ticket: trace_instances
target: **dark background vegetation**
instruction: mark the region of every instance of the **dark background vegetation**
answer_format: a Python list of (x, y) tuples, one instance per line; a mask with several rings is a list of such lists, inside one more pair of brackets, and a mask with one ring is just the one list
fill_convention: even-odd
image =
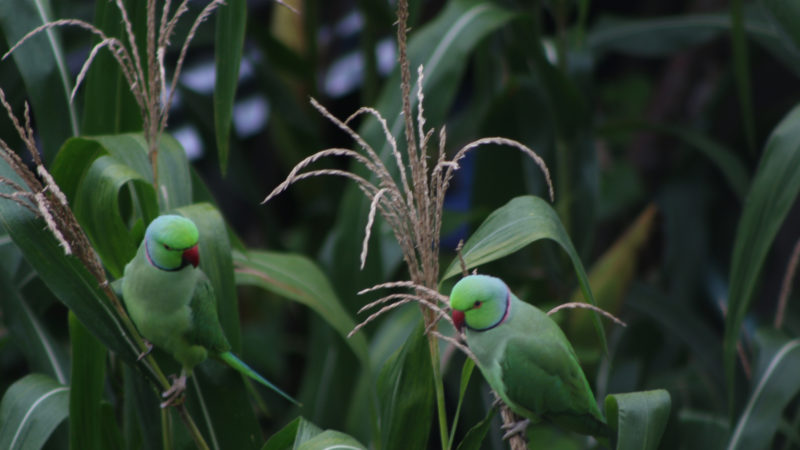
[[(743, 353), (751, 368), (745, 369), (737, 358), (733, 388), (722, 360), (735, 247), (744, 238), (736, 234), (747, 196), (772, 132), (800, 99), (800, 14), (785, 1), (590, 2), (585, 19), (578, 13), (583, 1), (492, 1), (512, 14), (466, 50), (445, 80), (424, 87), (430, 127), (446, 126), (451, 151), (481, 136), (503, 136), (519, 140), (543, 155), (555, 180), (556, 208), (581, 256), (601, 306), (629, 323), (627, 329), (606, 325), (612, 364), (602, 357), (591, 326), (581, 328), (561, 316), (597, 395), (665, 387), (672, 395), (672, 413), (661, 448), (720, 448), (727, 443), (758, 379), (757, 361), (767, 348), (756, 339), (757, 332), (777, 333), (773, 321), (792, 252), (800, 238), (800, 211), (795, 193), (786, 217), (764, 216), (765, 221), (784, 220), (763, 262), (753, 260), (760, 281), (743, 313)], [(183, 146), (203, 148), (190, 161), (230, 227), (246, 247), (302, 254), (315, 261), (327, 276), (347, 312), (358, 322), (357, 310), (367, 301), (355, 292), (378, 282), (407, 278), (389, 232), (378, 225), (373, 231), (383, 251), (370, 254), (365, 272), (357, 269), (364, 224), (342, 231), (342, 217), (364, 217), (366, 212), (343, 202), (348, 183), (338, 178), (315, 178), (298, 184), (265, 206), (259, 204), (299, 160), (325, 147), (353, 148), (350, 139), (309, 105), (312, 96), (341, 119), (363, 106), (377, 106), (386, 95), (400, 95), (399, 86), (387, 83), (396, 66), (394, 1), (306, 1), (299, 16), (267, 0), (248, 1), (246, 40), (235, 108), (253, 106), (263, 110), (234, 119), (229, 154), (218, 154), (213, 116), (214, 18), (202, 27), (191, 47), (167, 131), (177, 137), (192, 135), (197, 139)], [(355, 394), (362, 365), (324, 318), (304, 306), (247, 285), (238, 289), (244, 359), (304, 402), (303, 416), (320, 427), (344, 431), (367, 443), (375, 441)], [(454, 258), (455, 243), (468, 237), (488, 214), (520, 194), (545, 195), (541, 174), (516, 151), (493, 147), (473, 153), (451, 188), (444, 219), (442, 268)], [(568, 261), (555, 245), (540, 242), (478, 269), (504, 278), (519, 296), (545, 309), (572, 299), (578, 283)], [(377, 374), (385, 357), (403, 343), (419, 313), (410, 305), (364, 330)], [(21, 289), (35, 314), (64, 348), (68, 346), (67, 308), (35, 280)], [(779, 432), (764, 444), (778, 449), (799, 447), (796, 381), (785, 384), (786, 401), (776, 406)], [(0, 315), (0, 392), (32, 370)], [(487, 410), (486, 386), (477, 374), (469, 386), (457, 436), (480, 421)], [(73, 82), (90, 49), (90, 37), (79, 29), (58, 30)], [(12, 58), (0, 62), (0, 84), (18, 112), (30, 94)], [(435, 22), (453, 1), (411, 1), (410, 38)], [(270, 436), (299, 414), (266, 393), (269, 414), (258, 414), (264, 438)], [(52, 1), (53, 18), (73, 17), (94, 21), (94, 1)], [(462, 356), (457, 354), (449, 362), (444, 376), (449, 414), (455, 412)], [(136, 115), (122, 115), (111, 128), (84, 123), (83, 135), (140, 131)], [(800, 334), (797, 292), (790, 293), (781, 335), (789, 342)], [(16, 149), (19, 143), (9, 123), (2, 120), (0, 136)], [(41, 135), (54, 125), (33, 108), (34, 127)], [(79, 94), (75, 103), (78, 112), (101, 100)], [(743, 31), (730, 26), (736, 5), (742, 6)], [(349, 86), (339, 94), (326, 85), (335, 76)], [(330, 159), (321, 166), (347, 168), (350, 161)], [(243, 133), (236, 130), (263, 113), (263, 120)], [(560, 439), (558, 445), (583, 447), (584, 440)], [(439, 446), (433, 415), (429, 446)], [(502, 448), (497, 431), (483, 445)], [(421, 56), (429, 55), (438, 42), (425, 42)], [(37, 58), (22, 48), (16, 58)], [(637, 223), (645, 210), (655, 214)], [(603, 260), (617, 248), (617, 259)]]

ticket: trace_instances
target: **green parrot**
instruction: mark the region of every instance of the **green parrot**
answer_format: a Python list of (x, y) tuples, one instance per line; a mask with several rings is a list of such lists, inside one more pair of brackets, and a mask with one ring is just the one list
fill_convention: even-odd
[(239, 372), (268, 387), (295, 404), (299, 403), (256, 372), (234, 355), (219, 322), (213, 286), (202, 270), (197, 268), (199, 261), (198, 242), (200, 233), (192, 220), (176, 215), (161, 215), (151, 222), (134, 258), (125, 266), (123, 277), (114, 284), (121, 285), (121, 295), (129, 315), (143, 337), (156, 346), (168, 352), (182, 365), (181, 376), (176, 378), (171, 388), (162, 394), (167, 400), (160, 405), (164, 407), (176, 404), (186, 387), (186, 380), (196, 365), (204, 361), (209, 354), (220, 359)]
[(520, 423), (507, 436), (526, 428), (530, 422), (538, 422), (543, 419), (556, 424), (562, 428), (606, 440), (611, 437), (611, 431), (601, 414), (574, 350), (559, 326), (546, 314), (537, 308), (517, 298), (501, 279), (485, 275), (473, 275), (462, 278), (453, 288), (450, 297), (453, 321), (459, 333), (466, 323), (465, 337), (468, 347), (476, 357), (478, 367), (490, 386), (515, 413), (527, 419)]

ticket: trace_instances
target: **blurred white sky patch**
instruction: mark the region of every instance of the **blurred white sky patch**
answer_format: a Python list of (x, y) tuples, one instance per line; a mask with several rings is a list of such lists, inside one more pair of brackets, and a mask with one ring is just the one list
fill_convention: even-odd
[(234, 104), (233, 115), (233, 123), (238, 137), (243, 138), (249, 137), (261, 131), (266, 124), (269, 116), (270, 108), (269, 104), (264, 97), (259, 95), (239, 100)]
[[(181, 82), (189, 88), (199, 93), (207, 95), (213, 94), (215, 82), (215, 61), (212, 59), (208, 59), (200, 63), (198, 63), (186, 68), (181, 75)], [(254, 70), (246, 55), (241, 60), (239, 76), (239, 83), (244, 81), (253, 76)]]
[(198, 131), (192, 125), (187, 125), (178, 128), (171, 131), (172, 136), (180, 142), (186, 153), (189, 160), (192, 161), (196, 160), (202, 157), (204, 153), (204, 148), (203, 143)]
[[(350, 93), (361, 86), (364, 76), (364, 61), (360, 49), (346, 54), (332, 64), (325, 76), (323, 89), (328, 96), (335, 98), (341, 97)], [(396, 62), (395, 43), (390, 37), (379, 42), (376, 46), (377, 68), (380, 75), (385, 77), (394, 67)]]

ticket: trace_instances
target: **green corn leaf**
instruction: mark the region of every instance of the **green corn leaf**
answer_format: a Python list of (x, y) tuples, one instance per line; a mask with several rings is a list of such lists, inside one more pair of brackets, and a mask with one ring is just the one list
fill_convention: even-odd
[(599, 21), (597, 25), (590, 30), (587, 40), (588, 45), (597, 56), (609, 51), (621, 52), (628, 55), (654, 57), (664, 56), (691, 46), (698, 45), (708, 41), (729, 27), (729, 18), (719, 14), (691, 15), (673, 17), (662, 17), (650, 19), (629, 20), (621, 19), (607, 19)]
[(780, 25), (781, 31), (787, 35), (789, 40), (793, 43), (795, 49), (800, 50), (800, 5), (796, 2), (781, 0), (766, 0), (761, 2), (774, 20)]
[[(83, 324), (105, 345), (123, 359), (134, 363), (139, 352), (133, 344), (126, 339), (126, 335), (109, 301), (95, 279), (77, 258), (70, 255), (66, 255), (43, 221), (35, 217), (31, 212), (8, 200), (0, 200), (0, 222), (32, 268), (36, 271), (49, 290), (63, 303), (76, 314)], [(4, 161), (0, 161), (0, 175), (21, 184), (21, 180)], [(10, 192), (10, 187), (0, 183), (0, 192)]]
[(657, 449), (668, 421), (671, 407), (671, 399), (669, 393), (664, 389), (645, 391), (610, 395), (606, 397), (605, 404), (606, 414), (609, 425), (612, 429), (617, 431), (617, 450), (642, 450)]
[[(123, 218), (123, 213), (120, 203), (121, 197), (124, 201), (131, 196), (139, 199), (143, 217), (148, 221), (158, 216), (158, 207), (152, 185), (128, 166), (111, 156), (101, 156), (93, 161), (78, 187), (73, 210), (78, 220), (85, 228), (89, 238), (104, 264), (114, 278), (120, 278), (127, 263), (135, 256), (140, 236), (134, 235), (128, 228)], [(134, 191), (129, 193), (125, 189)]]
[(316, 312), (336, 330), (364, 364), (368, 364), (367, 343), (362, 332), (350, 338), (346, 336), (356, 325), (353, 319), (343, 307), (328, 279), (315, 263), (304, 256), (284, 253), (252, 250), (245, 253), (234, 253), (237, 284), (256, 286), (304, 304)]
[(495, 415), (497, 411), (497, 407), (491, 407), (484, 418), (470, 429), (459, 444), (456, 450), (477, 450), (484, 448), (482, 444), (491, 427)]
[[(4, 290), (0, 298), (0, 309), (3, 313), (3, 322), (8, 328), (13, 342), (24, 355), (28, 364), (33, 371), (49, 375), (62, 384), (67, 384), (69, 373), (68, 358), (64, 351), (53, 338), (52, 334), (41, 322), (31, 309), (28, 302), (10, 273), (14, 265), (8, 264), (11, 260), (10, 255), (0, 255), (4, 263), (0, 265), (0, 284)], [(19, 256), (19, 251), (9, 244), (9, 249)]]
[[(800, 339), (789, 340), (784, 338), (779, 340), (780, 346), (774, 345), (776, 351), (770, 352), (764, 347), (761, 352), (770, 354), (760, 356), (759, 360), (764, 360), (758, 378), (754, 378), (752, 391), (745, 407), (738, 419), (727, 446), (728, 450), (761, 449), (770, 448), (785, 408), (800, 391), (800, 382), (796, 376), (788, 375), (800, 373)], [(762, 335), (760, 340), (763, 344), (765, 340)]]
[(729, 388), (729, 404), (733, 404), (736, 348), (743, 320), (749, 308), (768, 251), (784, 219), (795, 202), (800, 190), (800, 109), (797, 105), (784, 118), (773, 131), (767, 143), (742, 211), (735, 238), (729, 277), (729, 287), (728, 312), (725, 319), (724, 352), (724, 366)]
[[(70, 387), (71, 392), (69, 404), (70, 450), (102, 450), (105, 446), (103, 434), (105, 430), (101, 403), (105, 384), (105, 364), (107, 349), (88, 332), (73, 313), (69, 313), (69, 326), (73, 360), (72, 369), (72, 381)], [(117, 427), (113, 422), (105, 426)]]
[[(78, 187), (94, 160), (104, 155), (111, 156), (135, 172), (148, 183), (152, 184), (152, 171), (147, 154), (147, 145), (141, 132), (115, 135), (73, 138), (65, 142), (51, 168), (51, 172), (65, 194), (72, 204), (79, 200), (75, 198)], [(178, 141), (164, 133), (159, 140), (158, 170), (160, 174), (158, 195), (160, 210), (163, 211), (191, 204), (192, 200), (191, 174), (185, 152)]]
[[(26, 86), (26, 90), (37, 122), (48, 125), (37, 129), (41, 138), (46, 161), (52, 159), (59, 147), (66, 139), (79, 133), (79, 118), (70, 100), (72, 85), (56, 29), (49, 29), (34, 36), (21, 45), (12, 55)], [(9, 45), (17, 43), (23, 36), (37, 27), (53, 20), (49, 0), (22, 0), (0, 2), (0, 27)]]
[(319, 449), (340, 450), (364, 450), (368, 449), (354, 438), (344, 433), (334, 430), (326, 430), (295, 447), (299, 450), (315, 450)]
[(692, 438), (684, 440), (687, 450), (718, 450), (724, 448), (730, 432), (727, 418), (718, 416), (695, 410), (684, 408), (678, 413), (678, 417), (681, 434)]
[[(638, 254), (641, 248), (647, 241), (654, 224), (657, 211), (655, 204), (650, 204), (645, 209), (615, 242), (594, 262), (588, 275), (599, 307), (612, 314), (618, 315), (630, 285), (635, 275), (638, 259)], [(587, 331), (591, 313), (583, 308), (570, 311), (567, 329), (572, 343), (576, 344), (591, 345), (593, 338)], [(580, 293), (577, 289), (571, 296), (572, 301), (580, 301)]]
[(313, 450), (320, 449), (343, 450), (355, 450), (366, 449), (366, 447), (351, 436), (335, 430), (323, 430), (301, 416), (291, 422), (271, 437), (260, 450)]
[(755, 152), (755, 125), (749, 63), (748, 50), (744, 24), (744, 11), (743, 0), (733, 0), (730, 7), (731, 27), (731, 37), (734, 73), (740, 104), (742, 122), (744, 126), (745, 138), (750, 150)]
[(225, 5), (221, 6), (216, 14), (215, 52), (216, 66), (216, 73), (214, 95), (214, 120), (219, 161), (222, 173), (226, 173), (229, 148), (229, 138), (240, 65), (242, 56), (247, 18), (247, 0), (228, 0)]
[(133, 365), (123, 365), (122, 370), (124, 381), (123, 394), (127, 400), (123, 405), (124, 409), (123, 416), (123, 439), (125, 443), (125, 449), (130, 450), (142, 448), (159, 448), (162, 444), (161, 419), (158, 413), (160, 399), (157, 395), (151, 383), (141, 376)]
[(462, 368), (460, 384), (458, 401), (453, 421), (451, 425), (451, 433), (449, 438), (450, 448), (452, 446), (464, 398), (470, 378), (475, 366), (474, 359), (467, 357)]
[[(561, 224), (558, 214), (544, 199), (532, 196), (522, 196), (513, 199), (505, 205), (491, 213), (466, 242), (462, 249), (463, 259), (468, 269), (493, 261), (517, 251), (529, 244), (541, 239), (548, 239), (557, 243), (566, 251), (572, 262), (584, 300), (596, 306), (585, 269), (569, 237)], [(441, 278), (441, 282), (461, 272), (460, 262), (457, 258), (451, 263)], [(601, 340), (603, 349), (607, 353), (607, 346), (602, 324), (597, 314), (593, 313), (593, 322)]]
[[(670, 55), (689, 47), (703, 44), (732, 28), (730, 14), (719, 13), (715, 14), (693, 14), (645, 19), (603, 18), (590, 31), (587, 38), (587, 45), (594, 56), (599, 60), (606, 52), (616, 52), (628, 55), (643, 57), (661, 57)], [(762, 7), (762, 2), (750, 2), (744, 9), (743, 25), (745, 33), (762, 47), (783, 62), (786, 67), (800, 77), (796, 63), (800, 50), (796, 40), (797, 36), (795, 27), (791, 34), (773, 25), (774, 21)], [(776, 0), (765, 8), (780, 16), (784, 26), (792, 26), (796, 20), (796, 7), (784, 7), (793, 3)]]
[(435, 396), (432, 371), (427, 339), (422, 333), (423, 329), (421, 322), (414, 330), (404, 346), (395, 353), (385, 364), (377, 382), (377, 389), (381, 407), (381, 448), (388, 450), (395, 449), (426, 448), (433, 418), (434, 400)]
[(11, 450), (37, 450), (41, 448), (55, 429), (68, 415), (70, 388), (59, 383), (47, 376), (39, 374), (31, 374), (22, 378), (9, 387), (0, 402), (0, 448)]
[(304, 442), (321, 433), (323, 431), (317, 426), (303, 417), (299, 416), (276, 433), (264, 444), (261, 450), (281, 450), (294, 449), (297, 442)]
[[(102, 135), (137, 131), (142, 129), (141, 111), (121, 71), (118, 63), (107, 48), (97, 53), (86, 76), (82, 86), (84, 105), (81, 130), (83, 135)], [(95, 2), (94, 24), (108, 36), (120, 37), (124, 36), (125, 25), (115, 2)], [(133, 31), (138, 36), (146, 36), (146, 15), (137, 13), (137, 9), (144, 9), (145, 3), (134, 0), (124, 0), (129, 19), (133, 21)], [(101, 41), (98, 36), (91, 44), (95, 45)]]

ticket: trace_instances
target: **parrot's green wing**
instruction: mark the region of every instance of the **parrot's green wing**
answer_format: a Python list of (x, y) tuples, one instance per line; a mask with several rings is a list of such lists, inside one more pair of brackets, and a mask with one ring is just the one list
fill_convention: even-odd
[(507, 398), (519, 409), (541, 414), (546, 418), (564, 428), (584, 434), (599, 436), (608, 436), (608, 429), (597, 406), (593, 395), (571, 347), (566, 348), (557, 335), (553, 336), (535, 336), (518, 334), (507, 341), (504, 354), (500, 360), (501, 378)]
[(230, 350), (230, 345), (219, 322), (216, 300), (212, 284), (208, 278), (202, 272), (196, 283), (194, 292), (190, 304), (191, 314), (191, 326), (187, 332), (186, 338), (191, 344), (203, 346), (213, 354), (223, 353)]

